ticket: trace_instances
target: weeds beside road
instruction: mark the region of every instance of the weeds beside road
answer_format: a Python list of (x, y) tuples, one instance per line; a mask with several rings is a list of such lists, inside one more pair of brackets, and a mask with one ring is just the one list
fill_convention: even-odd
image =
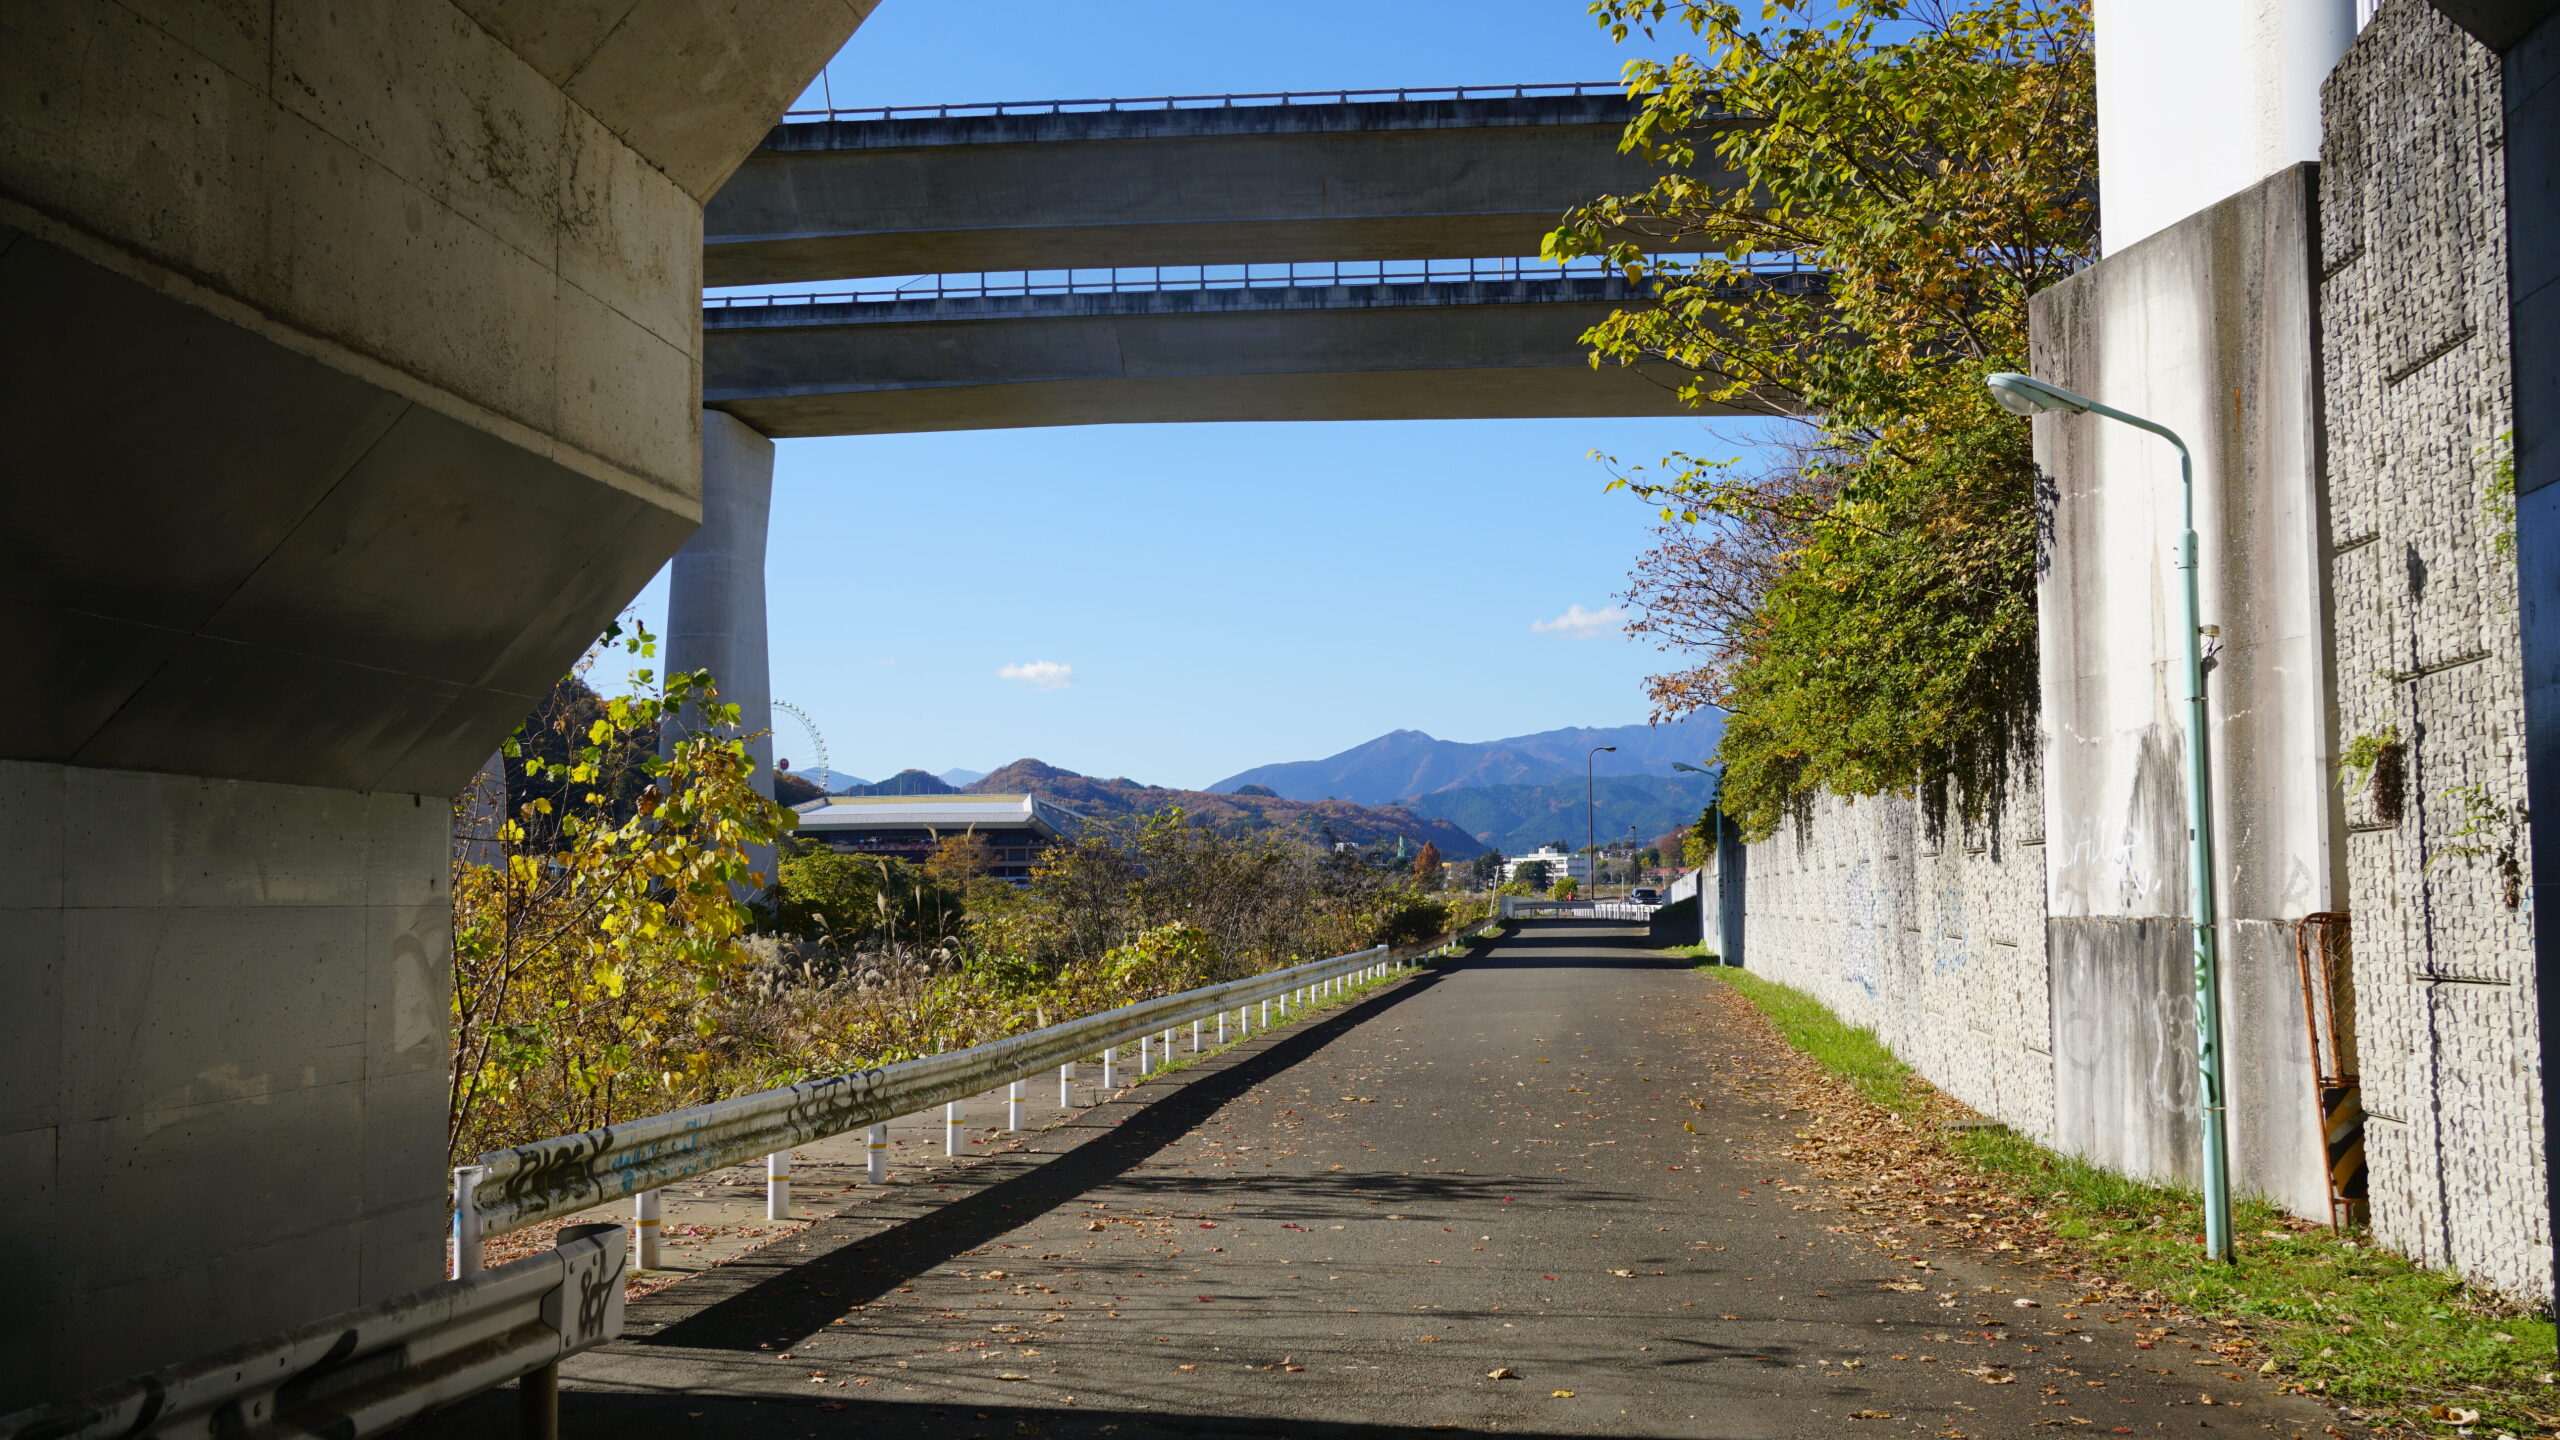
[(1868, 1030), (1849, 1025), (1808, 995), (1745, 971), (1709, 966), (1707, 972), (1760, 1012), (1820, 1072), (1797, 1098), (1813, 1115), (1795, 1151), (1832, 1179), (1851, 1182), (1858, 1207), (2047, 1265), (2086, 1287), (2086, 1304), (2128, 1307), (2162, 1328), (2200, 1321), (2223, 1334), (2212, 1353), (2344, 1408), (2346, 1418), (2433, 1434), (2526, 1435), (2560, 1433), (2560, 1393), (2554, 1390), (2555, 1330), (2549, 1320), (2382, 1249), (2366, 1233), (2313, 1227), (2251, 1197), (2239, 1200), (2234, 1218), (2243, 1243), (2233, 1266), (2208, 1266), (2199, 1259), (2200, 1207), (2195, 1193), (2142, 1184), (2055, 1153), (2005, 1128), (1989, 1125), (1918, 1077)]

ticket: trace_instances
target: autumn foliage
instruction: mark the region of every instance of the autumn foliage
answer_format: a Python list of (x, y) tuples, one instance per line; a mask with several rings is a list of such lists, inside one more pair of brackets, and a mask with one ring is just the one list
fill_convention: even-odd
[[(1959, 6), (1772, 0), (1757, 19), (1710, 0), (1596, 0), (1591, 11), (1618, 35), (1676, 25), (1698, 38), (1697, 52), (1628, 66), (1629, 92), (1643, 102), (1625, 142), (1660, 163), (1663, 178), (1643, 194), (1604, 198), (1573, 213), (1546, 244), (1550, 257), (1602, 256), (1655, 291), (1659, 303), (1618, 313), (1587, 334), (1595, 365), (1669, 361), (1687, 374), (1683, 397), (1791, 419), (1788, 437), (1737, 463), (1674, 454), (1656, 469), (1624, 468), (1613, 482), (1660, 504), (1658, 541), (1631, 576), (1636, 629), (1688, 661), (1649, 682), (1658, 719), (1717, 705), (1732, 711), (1720, 750), (1725, 811), (1756, 838), (1818, 793), (1920, 792), (1935, 817), (1997, 805), (2008, 769), (2033, 746), (2036, 698), (2034, 583), (2039, 490), (2026, 429), (1989, 402), (1984, 372), (2026, 368), (2029, 297), (2090, 261), (2096, 241), (2094, 86), (2089, 15), (2084, 0), (1993, 0)], [(1769, 284), (1780, 265), (1815, 278)]]

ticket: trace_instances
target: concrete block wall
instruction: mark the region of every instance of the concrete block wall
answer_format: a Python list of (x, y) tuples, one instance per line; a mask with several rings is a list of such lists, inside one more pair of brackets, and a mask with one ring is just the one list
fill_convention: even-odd
[(2386, 1244), (2514, 1293), (2547, 1299), (2551, 1278), (2537, 1065), (2530, 899), (2511, 894), (2497, 859), (2454, 856), (2451, 847), (2513, 848), (2520, 872), (2531, 866), (2518, 813), (2526, 792), (2515, 564), (2487, 494), (2512, 409), (2499, 60), (2421, 0), (2388, 0), (2331, 76), (2326, 89), (2321, 289), (2331, 507), (2328, 539), (2340, 744), (2395, 729), (2407, 749), (2399, 818), (2387, 821), (2371, 780), (2345, 775), (2346, 859), (2373, 1226)]
[(0, 1413), (431, 1283), (441, 1274), (451, 924), (449, 801), (0, 760), (0, 1053), (0, 1233), (18, 1237), (10, 1304), (0, 1308)]
[(1805, 825), (1783, 825), (1772, 839), (1749, 847), (1745, 886), (1748, 968), (1812, 994), (1851, 1022), (1872, 1028), (1901, 1058), (1954, 1097), (2024, 1133), (2048, 1140), (2054, 1134), (2052, 1018), (2046, 992), (2043, 801), (2030, 776), (1989, 825), (1931, 836), (1914, 801), (1898, 797), (1820, 798)]

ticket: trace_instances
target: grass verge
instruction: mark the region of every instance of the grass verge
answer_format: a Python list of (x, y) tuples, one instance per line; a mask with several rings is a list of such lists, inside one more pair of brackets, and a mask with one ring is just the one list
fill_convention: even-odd
[[(2309, 1227), (2258, 1199), (2235, 1200), (2238, 1259), (2230, 1266), (2204, 1266), (2196, 1254), (2203, 1219), (2196, 1192), (2144, 1184), (2053, 1152), (2003, 1127), (1940, 1131), (1940, 1144), (2038, 1210), (2047, 1228), (2071, 1250), (2123, 1284), (2156, 1293), (2201, 1316), (2242, 1322), (2269, 1352), (2268, 1367), (2307, 1393), (2364, 1411), (2373, 1420), (2478, 1435), (2560, 1434), (2560, 1401), (2554, 1391), (2555, 1331), (2551, 1321), (2379, 1247), (2366, 1232)], [(1792, 1045), (1878, 1107), (1917, 1122), (1959, 1109), (1899, 1060), (1870, 1030), (1848, 1024), (1812, 996), (1746, 971), (1716, 965), (1695, 946), (1688, 953), (1762, 1012)]]

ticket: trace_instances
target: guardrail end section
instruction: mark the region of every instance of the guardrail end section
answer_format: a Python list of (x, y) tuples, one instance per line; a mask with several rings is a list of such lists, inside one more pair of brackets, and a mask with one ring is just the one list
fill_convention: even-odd
[(628, 1230), (616, 1224), (582, 1224), (562, 1228), (555, 1251), (562, 1263), (561, 1283), (543, 1300), (542, 1318), (560, 1337), (560, 1356), (576, 1354), (619, 1337), (624, 1329), (626, 1272), (629, 1260)]
[(224, 1416), (263, 1416), (255, 1434), (354, 1437), (383, 1434), (419, 1416), (553, 1366), (564, 1357), (605, 1343), (621, 1334), (627, 1230), (617, 1225), (568, 1227), (556, 1249), (88, 1391), (69, 1400), (0, 1416), (0, 1440), (128, 1440), (135, 1436), (228, 1434)]

